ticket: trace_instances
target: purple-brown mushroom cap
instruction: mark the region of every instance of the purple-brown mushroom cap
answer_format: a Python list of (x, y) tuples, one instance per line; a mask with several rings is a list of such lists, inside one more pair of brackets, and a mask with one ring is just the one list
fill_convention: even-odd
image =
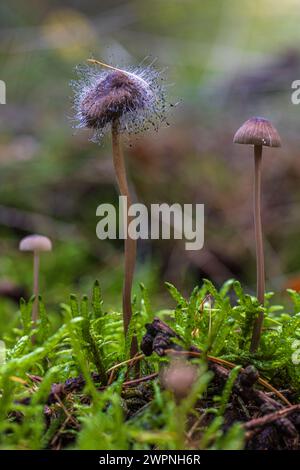
[(281, 147), (281, 140), (278, 132), (269, 120), (261, 117), (252, 117), (243, 124), (237, 131), (234, 136), (233, 142), (235, 143), (253, 145), (260, 146), (277, 147)]

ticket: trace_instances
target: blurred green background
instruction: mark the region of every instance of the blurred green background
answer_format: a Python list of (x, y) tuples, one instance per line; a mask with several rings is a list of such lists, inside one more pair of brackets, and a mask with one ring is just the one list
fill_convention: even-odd
[(107, 306), (121, 307), (123, 250), (121, 241), (103, 242), (96, 239), (96, 207), (103, 202), (118, 201), (112, 164), (109, 135), (99, 146), (90, 142), (88, 131), (72, 129), (72, 92), (68, 84), (75, 76), (75, 66), (91, 56), (118, 66), (139, 64), (145, 57), (157, 58), (156, 66), (165, 71), (170, 102), (180, 102), (169, 115), (170, 126), (154, 133), (126, 140), (126, 156), (136, 199), (148, 205), (156, 202), (205, 203), (205, 247), (199, 252), (185, 251), (183, 242), (177, 240), (145, 241), (139, 244), (136, 284), (143, 282), (148, 286), (155, 308), (170, 305), (163, 286), (165, 280), (175, 283), (180, 290), (188, 291), (205, 276), (219, 285), (228, 278), (235, 277), (242, 281), (250, 293), (255, 291), (255, 251), (252, 214), (252, 191), (253, 160), (250, 147), (233, 145), (232, 136), (241, 123), (253, 115), (261, 115), (272, 120), (282, 136), (283, 149), (267, 149), (264, 153), (263, 210), (268, 288), (280, 293), (288, 286), (298, 289), (300, 285), (300, 166), (299, 125), (300, 107), (291, 103), (291, 82), (300, 78), (300, 0), (150, 0), (105, 0), (97, 1), (9, 0), (0, 3), (0, 77), (7, 85), (7, 105), (0, 105), (0, 276), (1, 312), (0, 331), (12, 320), (19, 295), (30, 295), (32, 287), (32, 260), (30, 254), (18, 252), (19, 239), (28, 233), (39, 232), (53, 239), (54, 249), (41, 258), (42, 275), (41, 287), (47, 306), (58, 316), (60, 302), (64, 302), (70, 292), (87, 293), (96, 277), (100, 280)]

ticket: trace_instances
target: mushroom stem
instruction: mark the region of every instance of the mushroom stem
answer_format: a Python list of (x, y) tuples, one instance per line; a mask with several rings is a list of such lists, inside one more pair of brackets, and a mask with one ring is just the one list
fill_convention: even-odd
[[(129, 237), (128, 230), (128, 226), (131, 219), (128, 213), (128, 211), (132, 203), (129, 190), (123, 153), (120, 140), (119, 126), (119, 122), (116, 118), (112, 125), (112, 138), (113, 160), (118, 186), (121, 196), (125, 196), (127, 199), (127, 214), (123, 214), (126, 221), (127, 232), (125, 235), (124, 249), (125, 253), (125, 269), (123, 291), (123, 317), (125, 336), (127, 333), (132, 315), (131, 294), (136, 258), (136, 240)], [(136, 354), (138, 349), (136, 337), (133, 337), (131, 348), (131, 358)]]
[[(255, 165), (254, 188), (254, 213), (255, 235), (256, 247), (257, 269), (257, 297), (260, 304), (264, 306), (265, 282), (264, 255), (262, 230), (261, 213), (261, 178), (262, 156), (262, 145), (255, 145), (254, 148)], [(264, 316), (263, 312), (259, 312), (256, 320), (254, 326), (251, 343), (250, 351), (253, 353), (257, 350), (259, 344), (262, 328)]]
[(39, 256), (39, 252), (35, 250), (33, 254), (33, 293), (35, 297), (32, 310), (32, 314), (33, 328), (34, 326), (35, 328), (38, 317), (38, 304), (39, 284), (39, 267), (40, 261)]

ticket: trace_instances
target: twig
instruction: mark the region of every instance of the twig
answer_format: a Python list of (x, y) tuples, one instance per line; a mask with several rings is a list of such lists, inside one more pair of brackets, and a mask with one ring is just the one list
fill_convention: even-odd
[[(167, 353), (186, 355), (192, 357), (201, 357), (204, 353), (195, 346), (191, 346), (189, 351), (185, 351), (181, 346), (177, 344), (174, 340), (181, 340), (180, 336), (165, 323), (156, 316), (152, 323), (146, 325), (147, 332), (144, 336), (141, 346), (141, 349), (147, 357), (154, 352), (163, 357)], [(259, 390), (254, 390), (252, 387), (256, 381), (273, 392), (282, 401), (290, 407), (290, 403), (283, 395), (267, 382), (259, 377), (258, 373), (251, 371), (252, 367), (249, 366), (241, 371), (240, 376), (241, 378), (241, 373), (245, 375), (244, 383), (241, 383), (239, 394), (243, 394), (246, 401), (253, 400), (258, 404), (267, 403), (277, 409), (280, 405), (275, 401)], [(214, 373), (217, 379), (224, 383), (228, 380), (229, 373), (225, 366), (233, 369), (236, 365), (227, 361), (212, 356), (208, 356), (208, 361), (209, 367)]]
[(128, 381), (123, 383), (123, 386), (130, 386), (138, 384), (143, 382), (148, 381), (152, 379), (157, 377), (158, 375), (158, 373), (152, 373), (150, 375), (135, 379)]
[(71, 421), (75, 426), (78, 430), (80, 428), (76, 420), (72, 416), (67, 409), (57, 394), (54, 395), (61, 408), (62, 408), (65, 414), (69, 421)]
[(123, 366), (124, 365), (128, 364), (131, 366), (135, 364), (135, 362), (136, 362), (143, 359), (146, 356), (143, 354), (139, 354), (141, 355), (135, 356), (132, 358), (117, 364), (107, 370), (107, 374), (108, 373), (117, 369)]
[(297, 405), (292, 405), (288, 407), (278, 410), (272, 413), (266, 415), (262, 417), (253, 419), (243, 424), (244, 429), (247, 431), (253, 430), (253, 429), (267, 425), (281, 418), (294, 412), (300, 412), (300, 406), (299, 404)]
[[(290, 406), (292, 405), (284, 395), (265, 380), (260, 377), (258, 377), (257, 382), (273, 393), (287, 405)], [(208, 360), (213, 362), (217, 364), (224, 365), (232, 369), (236, 367), (236, 364), (230, 362), (213, 356), (207, 355), (209, 356), (206, 356)], [(185, 355), (193, 357), (199, 357), (203, 356), (203, 353), (198, 352), (194, 351), (184, 351), (166, 350), (165, 352), (170, 354)], [(241, 370), (243, 373), (245, 370), (243, 367)]]

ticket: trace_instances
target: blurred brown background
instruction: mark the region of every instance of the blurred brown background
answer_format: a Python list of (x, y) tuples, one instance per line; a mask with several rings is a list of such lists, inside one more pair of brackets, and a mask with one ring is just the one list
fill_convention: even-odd
[(12, 299), (24, 291), (31, 292), (31, 257), (18, 252), (18, 240), (27, 233), (38, 232), (51, 236), (55, 250), (42, 258), (42, 285), (46, 302), (56, 311), (71, 291), (88, 292), (95, 277), (100, 280), (108, 305), (119, 307), (122, 281), (122, 241), (102, 242), (96, 239), (96, 207), (103, 202), (116, 202), (117, 198), (108, 135), (99, 147), (88, 140), (89, 132), (72, 130), (72, 92), (68, 84), (75, 76), (75, 66), (92, 56), (117, 66), (138, 64), (146, 57), (157, 58), (156, 67), (165, 70), (170, 101), (179, 103), (169, 115), (170, 126), (154, 133), (128, 140), (126, 144), (127, 159), (136, 198), (148, 205), (155, 202), (204, 203), (206, 218), (204, 250), (189, 253), (180, 241), (144, 241), (140, 243), (136, 283), (143, 282), (148, 286), (155, 306), (160, 307), (170, 304), (163, 286), (164, 279), (173, 282), (183, 291), (189, 291), (206, 276), (219, 285), (230, 277), (237, 277), (251, 293), (255, 286), (255, 251), (252, 215), (252, 186), (253, 162), (251, 148), (232, 144), (232, 136), (240, 124), (253, 115), (261, 115), (272, 120), (282, 136), (283, 149), (267, 149), (264, 153), (263, 210), (268, 288), (281, 294), (288, 285), (300, 289), (300, 164), (299, 127), (300, 107), (291, 103), (291, 83), (300, 78), (300, 2), (295, 0), (244, 0), (165, 0), (97, 1), (9, 0), (0, 3), (0, 77), (7, 85), (7, 105), (0, 105), (0, 269), (3, 317), (8, 317), (15, 307)]

